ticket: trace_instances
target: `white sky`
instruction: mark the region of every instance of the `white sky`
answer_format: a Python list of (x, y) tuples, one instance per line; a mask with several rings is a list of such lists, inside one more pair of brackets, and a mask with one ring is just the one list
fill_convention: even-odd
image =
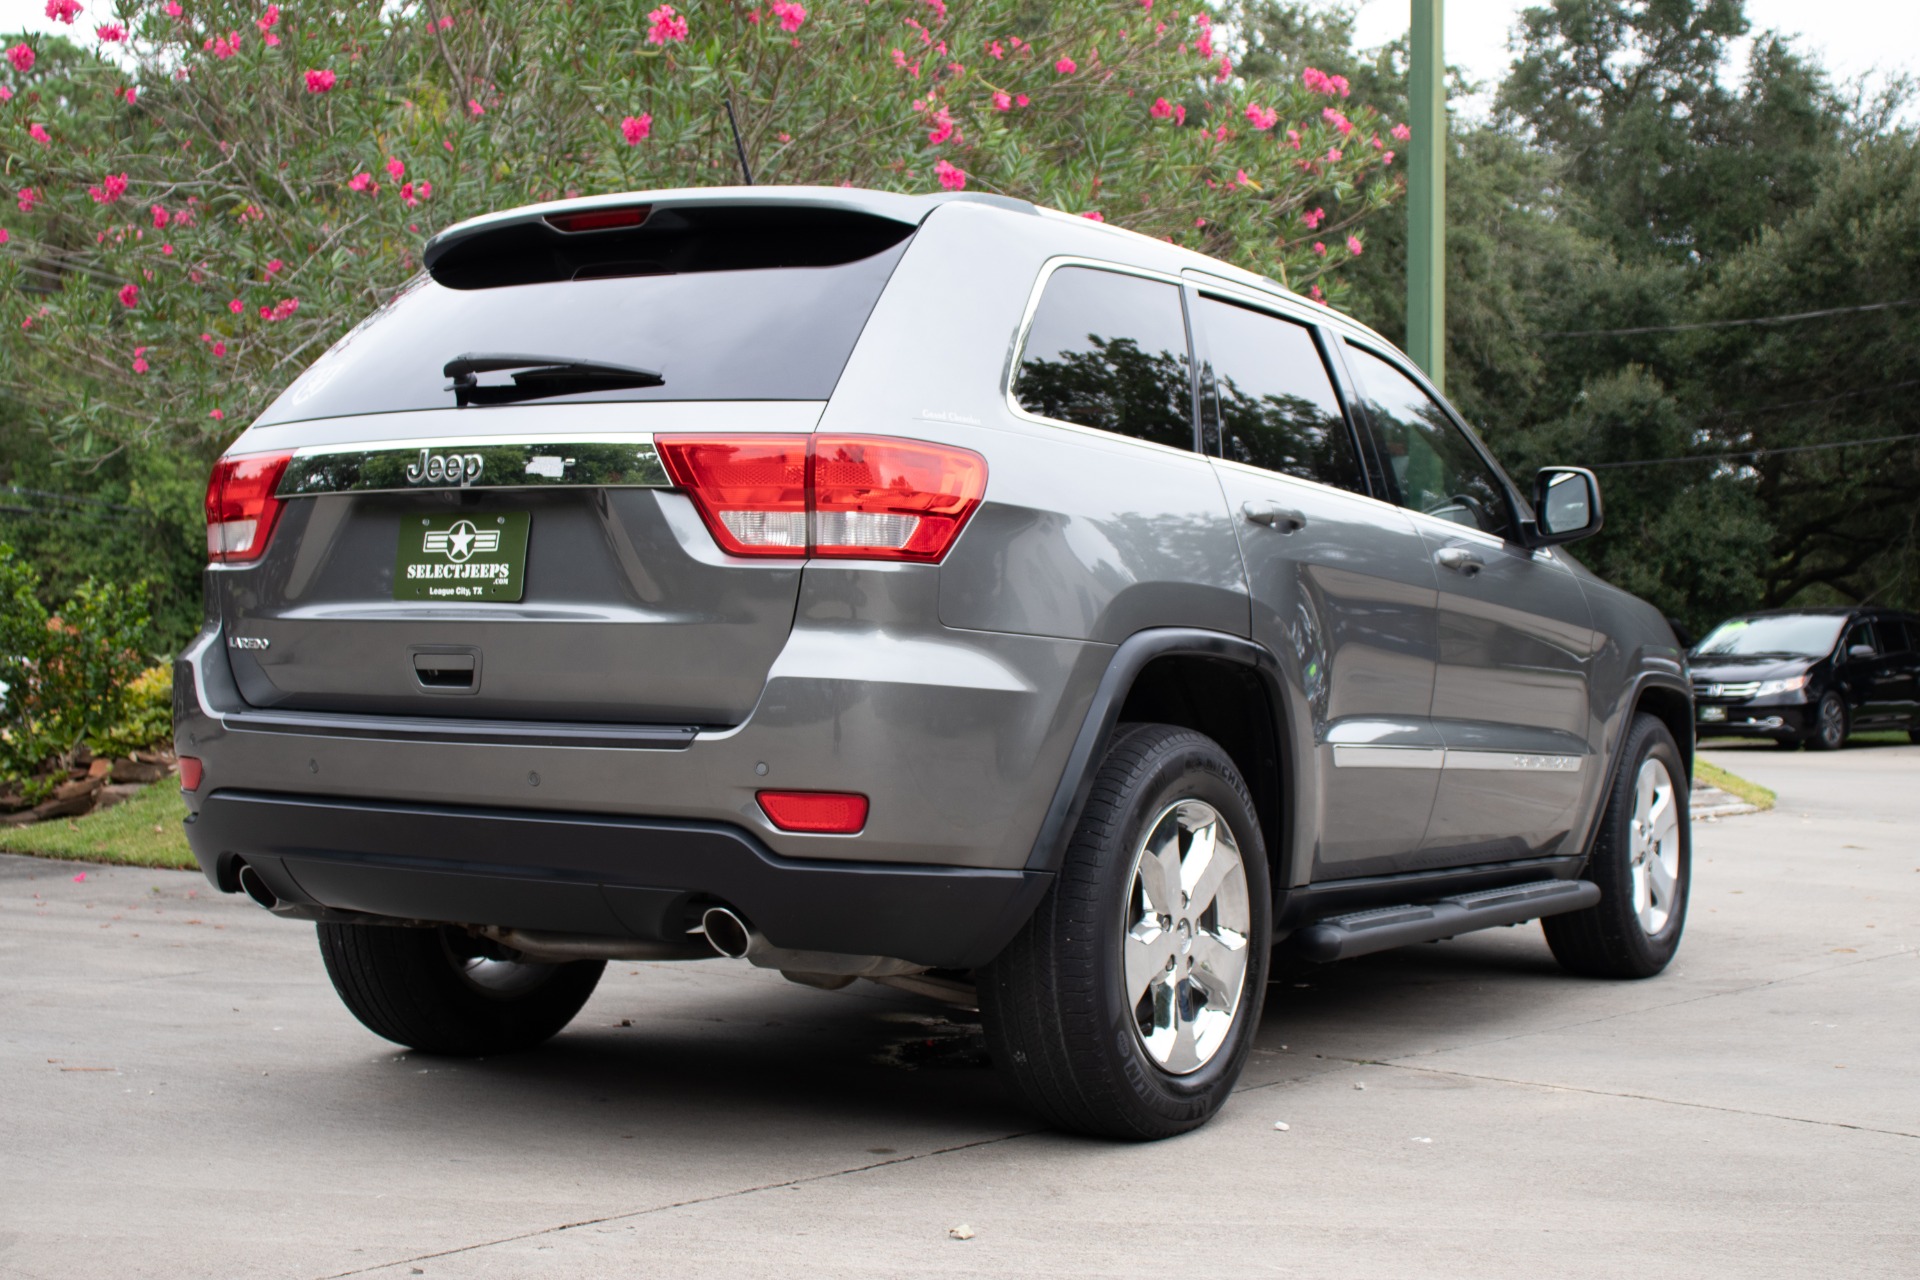
[[(1746, 11), (1755, 30), (1777, 29), (1805, 51), (1817, 54), (1837, 83), (1843, 86), (1864, 78), (1869, 85), (1880, 84), (1886, 72), (1920, 72), (1920, 0), (1747, 0)], [(1492, 84), (1501, 78), (1511, 58), (1505, 43), (1518, 11), (1539, 0), (1445, 0), (1445, 53), (1449, 62), (1463, 68), (1471, 78)], [(111, 0), (82, 0), (83, 11), (73, 27), (63, 28), (45, 16), (45, 0), (0, 0), (0, 32), (61, 30), (83, 41), (92, 35), (92, 24), (106, 20), (115, 7)], [(1362, 49), (1386, 43), (1406, 30), (1410, 11), (1409, 0), (1358, 0), (1357, 42)], [(1484, 96), (1460, 105), (1472, 111), (1486, 107)], [(1736, 50), (1737, 63), (1744, 65), (1745, 47)]]
[[(1746, 11), (1754, 32), (1777, 30), (1803, 52), (1816, 55), (1840, 87), (1864, 78), (1869, 85), (1882, 84), (1885, 72), (1920, 72), (1920, 0), (1747, 0)], [(1444, 0), (1444, 37), (1446, 61), (1463, 69), (1470, 78), (1492, 85), (1500, 81), (1512, 57), (1505, 44), (1520, 10), (1545, 0)], [(1356, 42), (1362, 49), (1386, 43), (1406, 31), (1410, 12), (1409, 0), (1359, 0)], [(1748, 41), (1735, 50), (1736, 66), (1744, 66)], [(1466, 104), (1468, 111), (1485, 107), (1484, 96)]]

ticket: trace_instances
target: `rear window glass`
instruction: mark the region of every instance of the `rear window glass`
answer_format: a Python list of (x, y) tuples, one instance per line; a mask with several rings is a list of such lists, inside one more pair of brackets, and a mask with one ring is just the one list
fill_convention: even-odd
[[(507, 353), (616, 364), (659, 372), (660, 386), (597, 389), (532, 401), (824, 400), (830, 396), (863, 327), (907, 243), (903, 241), (864, 258), (836, 265), (693, 271), (453, 289), (422, 275), (325, 353), (266, 410), (260, 425), (343, 415), (455, 407), (443, 367), (458, 355)], [(487, 381), (506, 381), (509, 375), (488, 374)]]
[(1013, 391), (1021, 407), (1038, 415), (1189, 450), (1195, 445), (1189, 353), (1180, 290), (1172, 284), (1117, 272), (1066, 266), (1050, 276), (1026, 337)]
[(1225, 458), (1304, 479), (1354, 491), (1363, 491), (1359, 467), (1340, 403), (1315, 341), (1306, 327), (1268, 314), (1205, 296), (1197, 304), (1209, 370), (1210, 407), (1219, 425), (1221, 453)]

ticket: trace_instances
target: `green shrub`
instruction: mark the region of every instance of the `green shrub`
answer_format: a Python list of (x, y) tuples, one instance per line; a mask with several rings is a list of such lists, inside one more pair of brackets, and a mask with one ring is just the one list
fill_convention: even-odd
[(96, 733), (106, 733), (128, 716), (130, 687), (149, 660), (143, 654), (150, 641), (146, 581), (125, 585), (86, 580), (57, 612), (50, 615), (37, 598), (38, 574), (0, 543), (0, 671), (6, 690), (0, 696), (0, 779), (23, 783), (30, 797), (50, 789), (56, 779), (32, 782), (35, 773), (70, 762), (79, 746)]

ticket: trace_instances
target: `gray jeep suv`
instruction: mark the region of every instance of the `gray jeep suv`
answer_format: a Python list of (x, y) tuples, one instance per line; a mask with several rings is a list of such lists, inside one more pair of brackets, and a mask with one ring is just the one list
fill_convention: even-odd
[(643, 192), (523, 208), (453, 226), (427, 244), (424, 274), (312, 364), (230, 448), (208, 486), (208, 621), (176, 666), (177, 732), (192, 848), (213, 884), (317, 927), (325, 965), (347, 1007), (375, 1033), (426, 1052), (475, 1055), (541, 1043), (575, 1016), (609, 960), (735, 957), (823, 988), (869, 979), (980, 1009), (994, 1056), (1037, 1112), (1071, 1130), (1146, 1139), (1194, 1128), (1224, 1104), (1253, 1042), (1273, 947), (1318, 962), (1540, 917), (1561, 964), (1579, 974), (1648, 977), (1673, 956), (1686, 911), (1692, 711), (1684, 654), (1655, 610), (1595, 579), (1557, 547), (1600, 526), (1592, 474), (1550, 467), (1525, 499), (1422, 376), (1377, 335), (1264, 279), (1170, 245), (1006, 198), (753, 188)]

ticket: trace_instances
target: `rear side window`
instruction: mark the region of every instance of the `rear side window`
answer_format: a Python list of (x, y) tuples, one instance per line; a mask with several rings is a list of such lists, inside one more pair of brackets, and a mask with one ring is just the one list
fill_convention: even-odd
[(1413, 379), (1380, 356), (1352, 345), (1347, 348), (1370, 418), (1388, 462), (1401, 504), (1409, 509), (1503, 537), (1509, 530), (1510, 518), (1504, 487), (1470, 440), (1439, 405)]
[[(912, 229), (889, 223), (891, 236), (852, 245), (862, 256), (849, 261), (769, 266), (767, 253), (731, 253), (734, 236), (742, 247), (763, 245), (781, 229), (725, 226), (678, 228), (665, 246), (622, 244), (617, 260), (566, 260), (518, 243), (502, 245), (491, 260), (509, 267), (530, 260), (543, 269), (482, 274), (463, 261), (421, 277), (327, 351), (267, 409), (259, 424), (389, 411), (455, 407), (444, 366), (457, 355), (502, 353), (614, 364), (658, 372), (662, 385), (595, 388), (539, 399), (535, 403), (598, 401), (819, 400), (828, 399)], [(506, 381), (508, 374), (486, 374), (487, 382)]]
[(1066, 266), (1054, 272), (1047, 283), (1027, 335), (1012, 389), (1017, 402), (1030, 413), (1188, 450), (1194, 447), (1190, 357), (1179, 288), (1171, 284), (1112, 271)]
[(1354, 491), (1364, 490), (1354, 448), (1330, 376), (1308, 327), (1275, 316), (1207, 296), (1198, 302), (1198, 319), (1211, 377), (1207, 378), (1208, 407), (1218, 424), (1221, 455), (1227, 459), (1311, 481)]

